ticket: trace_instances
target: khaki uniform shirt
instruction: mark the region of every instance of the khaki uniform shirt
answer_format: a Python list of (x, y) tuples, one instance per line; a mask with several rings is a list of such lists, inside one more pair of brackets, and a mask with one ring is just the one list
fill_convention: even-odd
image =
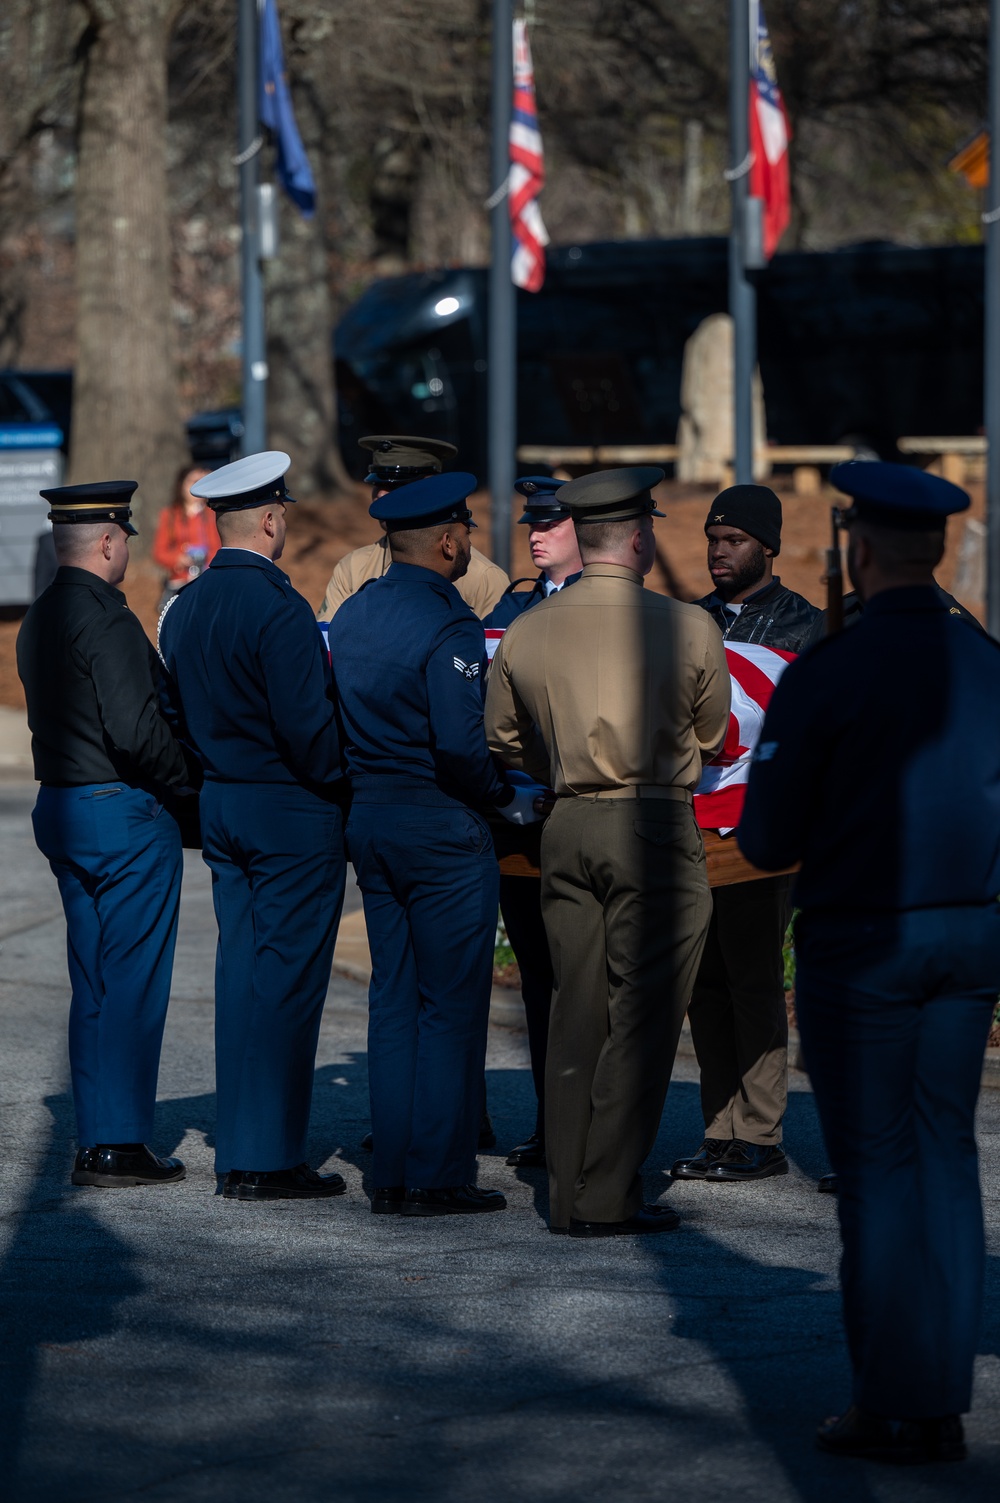
[[(318, 616), (319, 621), (329, 621), (343, 602), (369, 580), (384, 575), (393, 561), (386, 536), (376, 542), (353, 550), (338, 562), (330, 579)], [(509, 586), (510, 580), (502, 569), (473, 548), (467, 574), (455, 583), (456, 589), (475, 614), (481, 618), (488, 614)]]
[(644, 784), (694, 789), (704, 766), (722, 748), (728, 724), (731, 688), (721, 632), (703, 609), (645, 590), (639, 575), (624, 566), (596, 563), (585, 566), (578, 582), (525, 612), (505, 632), (490, 670), (485, 715), (488, 744), (504, 764), (545, 779), (560, 797)]

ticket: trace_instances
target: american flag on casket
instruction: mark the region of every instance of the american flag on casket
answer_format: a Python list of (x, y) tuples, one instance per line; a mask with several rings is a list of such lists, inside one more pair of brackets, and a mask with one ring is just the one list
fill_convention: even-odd
[(726, 642), (725, 651), (732, 682), (732, 699), (728, 730), (722, 751), (705, 769), (694, 795), (695, 818), (700, 828), (727, 833), (736, 827), (741, 817), (751, 761), (761, 732), (765, 713), (775, 686), (788, 663), (794, 660), (796, 654), (755, 644)]

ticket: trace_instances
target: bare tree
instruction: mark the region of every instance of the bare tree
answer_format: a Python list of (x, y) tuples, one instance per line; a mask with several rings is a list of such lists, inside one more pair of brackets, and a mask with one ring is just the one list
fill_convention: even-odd
[(135, 509), (146, 522), (139, 535), (148, 543), (157, 510), (168, 502), (173, 477), (186, 452), (178, 402), (172, 331), (165, 139), (167, 120), (167, 54), (170, 35), (181, 0), (85, 0), (88, 17), (79, 115), (76, 202), (78, 359), (76, 368), (70, 476), (75, 483), (105, 478), (133, 478), (141, 482)]
[(332, 28), (324, 8), (294, 0), (283, 13), (286, 64), (294, 92), (297, 123), (317, 181), (317, 212), (307, 220), (282, 194), (280, 254), (266, 266), (269, 442), (293, 455), (296, 486), (302, 496), (351, 486), (338, 445), (332, 343), (333, 316), (329, 269), (329, 177), (324, 171), (330, 149), (331, 122), (329, 92), (321, 82)]

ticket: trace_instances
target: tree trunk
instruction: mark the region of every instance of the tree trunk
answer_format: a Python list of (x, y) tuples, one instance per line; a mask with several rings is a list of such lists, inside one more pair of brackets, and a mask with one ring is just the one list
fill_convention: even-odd
[(314, 219), (305, 220), (291, 202), (282, 199), (280, 255), (266, 264), (268, 385), (268, 443), (291, 454), (293, 466), (289, 479), (290, 491), (303, 497), (335, 488), (350, 488), (352, 483), (343, 466), (338, 449), (332, 344), (332, 317), (326, 252), (320, 225), (320, 209)]
[(91, 21), (80, 102), (76, 201), (78, 356), (75, 375), (73, 432), (69, 471), (73, 483), (115, 478), (134, 478), (141, 486), (132, 505), (140, 526), (139, 549), (148, 548), (159, 509), (169, 501), (176, 471), (188, 455), (179, 408), (173, 345), (165, 145), (167, 118), (167, 47), (180, 0), (86, 0)]
[(329, 200), (325, 170), (332, 126), (321, 101), (326, 95), (310, 71), (325, 56), (321, 44), (330, 23), (324, 15), (317, 17), (313, 7), (294, 3), (284, 8), (286, 60), (300, 134), (316, 179), (317, 205), (315, 216), (306, 220), (279, 187), (280, 234), (279, 255), (266, 263), (268, 387), (268, 442), (292, 455), (293, 467), (289, 480), (291, 492), (305, 497), (335, 489), (353, 489), (353, 483), (342, 462), (339, 448), (332, 340), (333, 321), (327, 238)]

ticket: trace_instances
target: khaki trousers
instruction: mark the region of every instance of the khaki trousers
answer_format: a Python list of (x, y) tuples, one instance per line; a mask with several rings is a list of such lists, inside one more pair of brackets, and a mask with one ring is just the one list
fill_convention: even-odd
[(571, 1219), (611, 1222), (628, 1219), (642, 1204), (641, 1165), (654, 1145), (682, 1024), (700, 959), (711, 911), (703, 844), (690, 803), (649, 798), (621, 799), (584, 797), (559, 800), (542, 833), (542, 908), (555, 974), (545, 1082), (545, 1139), (550, 1182), (550, 1225), (565, 1229)]
[(790, 914), (791, 877), (783, 875), (715, 889), (713, 913), (689, 1011), (692, 1037), (701, 1073), (701, 1098), (706, 1138), (737, 1139), (758, 1145), (780, 1144), (787, 1097), (787, 1054), (788, 1028), (783, 979), (782, 943)]

